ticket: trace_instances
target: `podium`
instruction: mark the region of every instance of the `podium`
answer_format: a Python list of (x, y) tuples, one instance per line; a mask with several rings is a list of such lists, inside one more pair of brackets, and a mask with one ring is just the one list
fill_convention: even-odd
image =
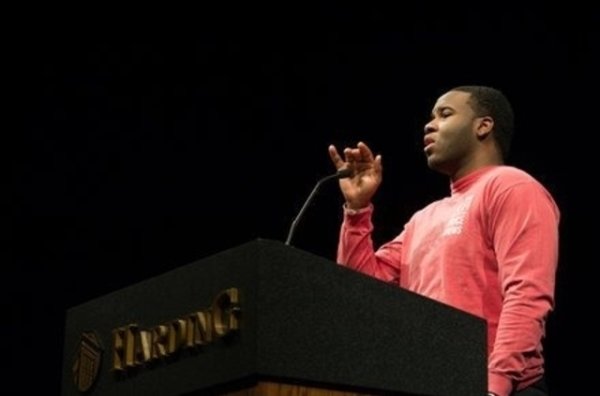
[(158, 396), (203, 395), (349, 395), (376, 394), (456, 396), (481, 396), (487, 391), (486, 325), (484, 320), (435, 301), (367, 276), (305, 251), (270, 240), (258, 239), (181, 267), (69, 309), (66, 316), (62, 395)]

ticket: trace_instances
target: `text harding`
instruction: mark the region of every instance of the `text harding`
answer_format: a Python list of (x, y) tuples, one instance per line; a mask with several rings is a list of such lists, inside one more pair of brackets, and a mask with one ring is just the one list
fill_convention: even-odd
[(131, 324), (117, 328), (112, 331), (112, 347), (113, 354), (112, 370), (117, 371), (125, 371), (170, 356), (183, 349), (195, 348), (212, 343), (239, 330), (239, 318), (241, 311), (239, 300), (239, 290), (235, 288), (229, 288), (219, 293), (215, 298), (212, 306), (204, 310), (194, 312), (187, 315), (153, 327), (148, 329), (142, 329), (136, 324)]

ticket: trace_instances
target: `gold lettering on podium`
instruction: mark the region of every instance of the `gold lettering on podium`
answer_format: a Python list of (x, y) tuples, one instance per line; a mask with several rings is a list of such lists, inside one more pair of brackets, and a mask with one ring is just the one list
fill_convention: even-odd
[(199, 311), (189, 315), (187, 318), (187, 326), (191, 330), (187, 332), (186, 343), (186, 347), (190, 348), (208, 344), (212, 342), (212, 316), (211, 312), (205, 312)]
[(112, 354), (113, 358), (112, 371), (126, 371), (175, 354), (181, 350), (197, 348), (212, 343), (221, 338), (226, 337), (240, 330), (240, 319), (241, 311), (239, 293), (238, 288), (229, 288), (217, 294), (210, 308), (194, 312), (147, 329), (142, 329), (135, 323), (112, 329)]
[(167, 343), (167, 326), (163, 325), (159, 325), (154, 327), (151, 331), (151, 360), (162, 358), (167, 356), (167, 351), (166, 347)]
[(220, 337), (226, 336), (228, 334), (239, 329), (239, 324), (238, 320), (239, 316), (239, 294), (237, 289), (229, 289), (222, 292), (216, 297), (212, 307), (213, 317), (213, 328), (216, 335)]

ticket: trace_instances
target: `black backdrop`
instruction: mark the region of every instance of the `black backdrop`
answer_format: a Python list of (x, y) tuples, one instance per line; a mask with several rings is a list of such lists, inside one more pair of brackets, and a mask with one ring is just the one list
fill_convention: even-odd
[[(258, 237), (284, 240), (291, 221), (318, 178), (334, 171), (327, 156), (327, 144), (352, 145), (362, 139), (383, 156), (385, 180), (376, 198), (377, 243), (396, 235), (411, 212), (448, 192), (448, 180), (427, 169), (422, 152), (422, 127), (437, 96), (454, 85), (485, 84), (501, 88), (513, 102), (517, 117), (517, 130), (510, 163), (528, 170), (549, 188), (562, 208), (562, 238), (556, 309), (548, 325), (547, 347), (549, 380), (555, 395), (565, 395), (577, 376), (571, 371), (584, 344), (576, 309), (582, 300), (583, 278), (578, 268), (580, 246), (577, 215), (583, 217), (582, 171), (590, 157), (593, 110), (583, 99), (593, 91), (592, 40), (589, 24), (598, 18), (584, 10), (541, 10), (479, 15), (467, 8), (432, 20), (426, 7), (412, 14), (372, 8), (348, 10), (288, 11), (277, 26), (262, 26), (271, 20), (258, 10), (246, 10), (230, 21), (227, 12), (204, 15), (202, 20), (228, 21), (228, 28), (208, 29), (190, 24), (168, 30), (158, 23), (118, 33), (98, 22), (90, 28), (81, 20), (75, 29), (38, 30), (18, 50), (18, 104), (24, 110), (23, 133), (7, 133), (19, 141), (17, 146), (6, 146), (12, 157), (12, 258), (4, 291), (9, 325), (2, 328), (10, 350), (12, 379), (22, 394), (59, 394), (62, 353), (62, 329), (66, 308)], [(294, 245), (333, 260), (342, 201), (334, 182), (325, 186), (298, 227)], [(354, 30), (367, 22), (379, 25), (380, 30)], [(316, 22), (330, 28), (328, 33), (311, 28)], [(566, 20), (576, 23), (574, 29), (562, 29)]]

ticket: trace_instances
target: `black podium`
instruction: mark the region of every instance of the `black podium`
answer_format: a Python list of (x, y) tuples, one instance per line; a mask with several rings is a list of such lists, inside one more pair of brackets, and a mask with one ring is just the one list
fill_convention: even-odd
[(66, 320), (62, 395), (159, 396), (222, 394), (246, 395), (305, 394), (333, 395), (376, 394), (458, 396), (480, 396), (486, 393), (486, 328), (484, 320), (338, 265), (333, 262), (276, 241), (255, 240), (69, 309)]

